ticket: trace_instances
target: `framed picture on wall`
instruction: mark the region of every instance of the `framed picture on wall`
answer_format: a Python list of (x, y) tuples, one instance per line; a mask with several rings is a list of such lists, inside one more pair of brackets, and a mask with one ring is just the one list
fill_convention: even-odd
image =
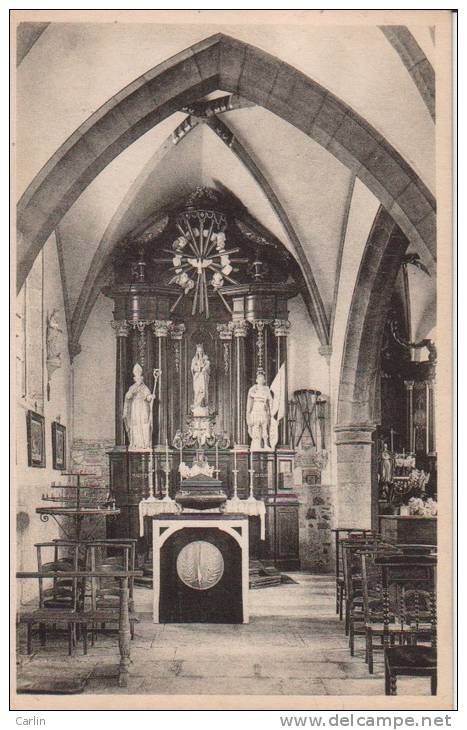
[(43, 416), (33, 411), (29, 410), (26, 415), (27, 423), (27, 436), (28, 458), (28, 466), (34, 467), (45, 468), (46, 464), (45, 445), (45, 420)]
[(64, 470), (66, 467), (66, 427), (57, 422), (52, 422), (52, 445), (53, 465), (53, 469), (60, 470)]

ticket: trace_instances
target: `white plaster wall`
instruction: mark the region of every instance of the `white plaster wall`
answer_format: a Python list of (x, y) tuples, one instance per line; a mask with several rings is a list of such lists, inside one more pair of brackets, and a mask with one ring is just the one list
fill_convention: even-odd
[(113, 318), (113, 301), (100, 294), (91, 313), (80, 341), (81, 353), (74, 359), (74, 393), (73, 397), (74, 417), (74, 438), (79, 439), (101, 440), (113, 438), (115, 429), (115, 356), (116, 349), (114, 332), (111, 326)]
[(329, 391), (329, 372), (325, 358), (319, 354), (320, 344), (301, 295), (289, 301), (289, 319), (291, 326), (288, 338), (288, 377), (289, 399), (292, 397), (294, 390), (305, 388), (314, 388), (320, 390), (325, 394)]
[[(30, 344), (35, 356), (33, 361), (39, 372), (44, 366), (44, 406), (46, 458), (46, 468), (28, 467), (26, 416), (28, 408), (34, 408), (33, 404), (18, 397), (16, 405), (16, 444), (15, 465), (17, 510), (29, 524), (23, 529), (17, 532), (17, 570), (35, 570), (37, 566), (35, 543), (49, 540), (58, 536), (58, 529), (53, 519), (44, 524), (35, 512), (35, 508), (41, 505), (41, 497), (44, 492), (51, 492), (50, 485), (52, 481), (61, 482), (60, 471), (53, 470), (51, 424), (60, 415), (60, 422), (67, 427), (67, 448), (71, 445), (70, 397), (70, 365), (68, 353), (66, 325), (61, 281), (54, 234), (49, 239), (44, 247), (43, 252), (36, 260), (34, 267), (40, 267), (43, 254), (44, 274), (43, 301), (43, 326), (44, 342), (41, 341), (41, 331), (37, 332)], [(62, 367), (54, 372), (51, 379), (50, 401), (47, 401), (46, 389), (47, 375), (45, 365), (45, 341), (47, 312), (51, 312), (53, 308), (58, 308), (58, 317), (63, 333), (60, 339)], [(35, 595), (37, 591), (37, 584), (32, 580), (20, 581), (18, 599), (24, 602)]]

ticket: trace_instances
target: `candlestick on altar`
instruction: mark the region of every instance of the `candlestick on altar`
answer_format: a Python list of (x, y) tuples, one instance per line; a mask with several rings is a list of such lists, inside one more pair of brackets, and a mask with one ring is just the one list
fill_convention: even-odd
[(149, 498), (152, 502), (155, 498), (154, 487), (154, 461), (153, 452), (151, 451), (149, 458)]
[(237, 458), (235, 448), (234, 449), (234, 472), (238, 473), (237, 466)]
[(250, 500), (254, 499), (254, 482), (253, 484), (254, 471), (253, 469), (249, 469), (250, 478), (249, 489), (249, 498)]
[(219, 464), (218, 447), (218, 443), (216, 440), (215, 451), (216, 470), (216, 472), (219, 472)]
[(253, 458), (253, 452), (251, 448), (250, 449), (250, 466), (249, 471), (248, 469), (250, 475), (249, 492), (249, 499), (254, 499), (254, 493), (253, 495), (254, 485), (254, 479)]
[(169, 466), (167, 462), (165, 469), (164, 468), (165, 474), (165, 492), (164, 499), (166, 500), (170, 499), (169, 494)]
[(238, 483), (237, 479), (238, 471), (235, 467), (232, 471), (232, 472), (234, 476), (234, 489), (233, 498), (236, 499), (238, 498)]
[(165, 498), (169, 500), (169, 473), (170, 469), (169, 464), (169, 458), (168, 441), (166, 438), (166, 457), (165, 476), (166, 474), (165, 483)]
[(182, 481), (181, 471), (181, 467), (183, 463), (183, 442), (181, 439), (180, 444), (180, 450), (179, 465), (179, 469), (180, 485)]

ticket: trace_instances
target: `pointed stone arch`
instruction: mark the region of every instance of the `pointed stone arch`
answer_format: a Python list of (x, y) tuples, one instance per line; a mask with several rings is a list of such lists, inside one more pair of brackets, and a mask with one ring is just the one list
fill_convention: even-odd
[(293, 67), (257, 48), (222, 34), (216, 34), (181, 52), (147, 72), (112, 97), (72, 134), (38, 173), (19, 201), (17, 215), (18, 239), (18, 269), (17, 288), (21, 287), (37, 255), (51, 233), (85, 188), (116, 156), (143, 134), (171, 114), (202, 96), (219, 89), (237, 94), (268, 109), (296, 127), (319, 143), (356, 174), (377, 197), (411, 242), (427, 247), (434, 258), (436, 251), (436, 218), (434, 197), (419, 177), (383, 136), (347, 105), (319, 84)]
[[(283, 206), (261, 168), (237, 137), (233, 135), (228, 125), (216, 116), (204, 120), (208, 128), (221, 139), (246, 168), (268, 201), (274, 213), (284, 228), (292, 245), (307, 287), (303, 292), (305, 304), (322, 345), (329, 344), (329, 325), (320, 293), (301, 242)], [(136, 179), (122, 200), (109, 223), (92, 259), (76, 305), (72, 320), (71, 349), (73, 353), (79, 352), (79, 341), (89, 315), (95, 303), (100, 289), (107, 276), (108, 262), (112, 249), (115, 244), (121, 222), (129, 210), (135, 197), (144, 186), (148, 176), (173, 148), (173, 134), (167, 138)], [(202, 122), (193, 117), (188, 117), (189, 122), (188, 130), (178, 144), (183, 144), (192, 130)], [(226, 142), (222, 135), (225, 131), (230, 142)]]
[(377, 386), (378, 382), (383, 332), (398, 272), (402, 263), (409, 241), (387, 212), (380, 208), (374, 222), (366, 244), (352, 298), (343, 350), (337, 409), (337, 423), (335, 427), (337, 451), (338, 505), (338, 523), (349, 526), (370, 527), (374, 521), (376, 495), (372, 483), (372, 434), (380, 418)]

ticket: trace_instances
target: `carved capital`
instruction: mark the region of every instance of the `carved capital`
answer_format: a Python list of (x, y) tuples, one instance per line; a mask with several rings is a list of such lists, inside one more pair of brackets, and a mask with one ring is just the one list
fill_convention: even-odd
[(277, 337), (285, 337), (288, 335), (290, 327), (290, 322), (287, 320), (281, 320), (277, 319), (273, 321), (274, 335)]
[(220, 340), (232, 340), (234, 328), (234, 323), (231, 321), (223, 324), (217, 324), (217, 331), (219, 335)]
[(162, 337), (167, 337), (173, 326), (173, 322), (169, 320), (165, 321), (166, 320), (156, 320), (152, 322), (153, 331), (156, 338)]
[(132, 320), (129, 320), (128, 324), (133, 330), (137, 330), (141, 333), (145, 331), (146, 327), (150, 325), (151, 321), (147, 320), (143, 320), (136, 319)]
[(233, 329), (235, 337), (246, 337), (248, 330), (248, 324), (247, 320), (240, 320), (233, 322)]
[(114, 330), (116, 337), (128, 337), (130, 329), (130, 325), (127, 320), (115, 320), (111, 322), (111, 325)]
[(173, 326), (169, 327), (170, 332), (170, 336), (172, 340), (180, 340), (182, 339), (186, 329), (185, 324), (181, 323), (179, 324), (173, 324)]
[(259, 320), (256, 319), (252, 321), (252, 323), (253, 327), (259, 331), (257, 332), (262, 332), (264, 331), (264, 327), (272, 321), (270, 320)]
[(323, 356), (325, 359), (328, 365), (329, 365), (331, 356), (332, 354), (332, 346), (330, 345), (323, 345), (319, 347), (319, 354)]
[(413, 391), (414, 387), (414, 381), (404, 381), (405, 386), (407, 391)]

